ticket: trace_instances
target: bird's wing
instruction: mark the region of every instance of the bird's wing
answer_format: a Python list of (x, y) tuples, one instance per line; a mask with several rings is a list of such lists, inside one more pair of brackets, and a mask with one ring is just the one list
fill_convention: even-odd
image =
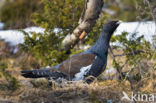
[(76, 73), (80, 72), (80, 69), (83, 67), (85, 67), (93, 63), (94, 60), (96, 56), (95, 54), (87, 53), (82, 53), (75, 55), (70, 57), (70, 58), (65, 61), (61, 63), (58, 69), (58, 70), (67, 75), (71, 78), (73, 78)]
[(72, 79), (76, 73), (80, 72), (80, 70), (81, 68), (89, 65), (92, 64), (93, 60), (94, 61), (96, 55), (89, 53), (82, 53), (72, 56), (68, 59), (58, 65), (52, 67), (47, 69), (41, 69), (29, 70), (25, 70), (21, 71), (21, 75), (27, 78), (33, 78), (48, 77), (54, 77), (52, 78), (56, 79), (60, 77), (67, 78), (65, 79), (70, 79), (70, 78)]
[(66, 78), (66, 74), (65, 76), (64, 74), (60, 72), (55, 70), (54, 68), (49, 68), (51, 69), (41, 69), (29, 70), (25, 70), (21, 71), (21, 75), (25, 77), (26, 78), (40, 78), (44, 77), (47, 78), (52, 77), (54, 79), (62, 78)]

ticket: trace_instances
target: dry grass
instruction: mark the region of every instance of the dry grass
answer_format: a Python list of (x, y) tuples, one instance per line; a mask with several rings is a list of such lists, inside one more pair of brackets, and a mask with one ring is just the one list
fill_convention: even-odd
[[(53, 86), (55, 87), (47, 87), (43, 88), (43, 87), (36, 88), (31, 84), (23, 85), (21, 89), (13, 92), (5, 91), (1, 92), (0, 95), (1, 97), (5, 97), (6, 100), (9, 100), (16, 103), (21, 103), (19, 102), (26, 103), (30, 103), (28, 102), (35, 103), (47, 102), (50, 103), (57, 102), (63, 103), (67, 103), (70, 101), (74, 102), (73, 103), (83, 102), (91, 102), (98, 103), (96, 102), (102, 103), (105, 101), (107, 101), (109, 99), (113, 100), (115, 102), (120, 101), (121, 93), (121, 89), (118, 83), (115, 84), (111, 86), (112, 85), (105, 85), (108, 83), (94, 83), (90, 85), (80, 82), (73, 82), (75, 83), (67, 84), (63, 87)], [(115, 81), (107, 81), (110, 83), (115, 83)]]
[[(123, 102), (121, 99), (123, 95), (122, 92), (125, 91), (130, 96), (132, 91), (137, 92), (139, 91), (143, 93), (151, 93), (156, 92), (156, 73), (155, 71), (147, 70), (148, 74), (145, 78), (140, 81), (136, 82), (132, 84), (128, 81), (119, 81), (118, 79), (114, 79), (110, 80), (111, 77), (116, 76), (118, 75), (116, 74), (108, 74), (110, 78), (106, 79), (102, 79), (103, 75), (106, 76), (105, 73), (96, 80), (91, 84), (89, 85), (81, 81), (77, 82), (71, 82), (65, 81), (64, 80), (62, 84), (58, 84), (55, 82), (49, 83), (46, 79), (40, 78), (42, 79), (26, 79), (19, 74), (22, 69), (26, 69), (31, 68), (37, 64), (33, 58), (27, 54), (20, 52), (20, 53), (10, 57), (6, 52), (0, 52), (5, 54), (8, 67), (6, 70), (11, 76), (15, 78), (19, 81), (20, 85), (19, 89), (13, 90), (6, 89), (2, 88), (0, 90), (0, 103), (107, 103), (108, 100), (110, 100), (114, 103), (119, 103), (117, 102), (122, 101), (122, 103), (129, 103), (131, 102), (124, 100)], [(4, 76), (0, 77), (0, 84), (4, 84), (7, 83), (7, 79)], [(109, 56), (108, 63), (108, 67), (112, 67), (112, 60)], [(124, 61), (124, 58), (117, 58)], [(120, 54), (121, 51), (116, 52)], [(8, 48), (7, 45), (3, 44), (4, 45)], [(10, 48), (6, 50), (10, 51)], [(34, 63), (31, 62), (34, 61)], [(126, 66), (125, 69), (127, 69)]]
[[(48, 103), (70, 103), (68, 102), (75, 103), (108, 103), (105, 101), (110, 100), (114, 101), (113, 102), (113, 103), (117, 103), (122, 100), (121, 99), (123, 95), (122, 96), (122, 91), (124, 91), (128, 94), (130, 95), (131, 91), (131, 86), (129, 82), (128, 81), (124, 81), (120, 82), (116, 80), (109, 80), (101, 81), (96, 81), (89, 85), (81, 81), (77, 82), (70, 82), (70, 83), (65, 81), (60, 85), (53, 83), (53, 86), (50, 86), (46, 79), (39, 79), (35, 80), (31, 79), (23, 79), (21, 76), (21, 80), (20, 80), (22, 85), (21, 88), (15, 91), (4, 91), (0, 92), (0, 100), (4, 100), (5, 99), (14, 103), (43, 103), (41, 102)], [(140, 91), (144, 93), (153, 93), (152, 86), (152, 82), (149, 78), (145, 79), (136, 84), (135, 87), (137, 88), (136, 92), (139, 91)], [(129, 103), (131, 102), (125, 101), (121, 101), (124, 103)]]

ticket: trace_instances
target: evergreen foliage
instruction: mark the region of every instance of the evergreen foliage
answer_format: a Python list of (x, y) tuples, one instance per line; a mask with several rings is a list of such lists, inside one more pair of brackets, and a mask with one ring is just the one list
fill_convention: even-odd
[[(29, 34), (25, 32), (25, 42), (23, 46), (24, 49), (30, 51), (34, 56), (42, 61), (42, 65), (54, 65), (59, 63), (69, 57), (69, 53), (66, 53), (66, 51), (62, 51), (60, 47), (61, 47), (61, 43), (63, 39), (67, 34), (72, 32), (74, 28), (78, 25), (78, 21), (81, 14), (81, 12), (83, 8), (83, 0), (74, 1), (72, 0), (63, 0), (65, 1), (58, 0), (52, 1), (54, 0), (48, 1), (50, 0), (42, 0), (43, 5), (44, 3), (44, 8), (42, 13), (38, 12), (34, 13), (33, 16), (33, 22), (37, 25), (41, 26), (41, 27), (45, 28), (45, 30), (44, 34), (38, 33), (31, 33), (32, 36), (29, 36)], [(71, 51), (74, 52), (74, 50)]]
[(42, 5), (40, 5), (40, 1), (42, 0), (12, 0), (14, 1), (10, 0), (6, 0), (4, 4), (0, 9), (0, 22), (1, 22), (5, 23), (5, 27), (4, 27), (5, 29), (10, 28), (16, 29), (19, 28), (23, 28), (33, 25), (32, 20), (31, 22), (31, 17), (32, 13), (36, 12), (34, 11), (38, 11), (42, 10)]
[[(129, 66), (130, 68), (130, 69), (128, 73), (133, 73), (131, 72), (136, 73), (137, 70), (137, 73), (143, 77), (144, 76), (149, 72), (146, 71), (150, 71), (145, 67), (144, 61), (154, 60), (153, 56), (154, 56), (155, 49), (152, 49), (152, 48), (151, 44), (144, 39), (144, 36), (137, 36), (137, 34), (133, 33), (135, 34), (130, 34), (126, 32), (124, 32), (120, 35), (114, 36), (115, 39), (112, 39), (113, 42), (118, 42), (119, 44), (115, 46), (119, 49), (123, 51), (122, 55), (119, 56), (123, 56), (126, 58), (123, 62), (122, 60), (117, 61), (114, 57), (113, 64), (115, 68), (116, 68), (119, 73), (120, 73), (125, 65), (128, 65), (127, 69)], [(151, 67), (147, 67), (150, 69), (154, 69), (155, 67), (153, 66)], [(126, 74), (128, 75), (130, 74)]]

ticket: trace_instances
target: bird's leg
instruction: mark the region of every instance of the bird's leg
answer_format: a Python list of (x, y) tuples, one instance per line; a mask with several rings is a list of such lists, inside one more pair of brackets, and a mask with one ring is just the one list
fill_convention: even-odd
[(61, 89), (63, 87), (64, 79), (63, 78), (60, 78), (56, 79), (56, 82)]
[(68, 85), (68, 80), (63, 78), (61, 78), (60, 81), (61, 82), (59, 86), (61, 87), (61, 88), (69, 86)]
[(54, 84), (54, 79), (52, 77), (48, 77), (47, 79), (48, 81), (50, 86), (53, 87), (55, 83)]
[(87, 77), (84, 79), (85, 82), (89, 84), (93, 82), (96, 78), (97, 77), (95, 77), (91, 75)]

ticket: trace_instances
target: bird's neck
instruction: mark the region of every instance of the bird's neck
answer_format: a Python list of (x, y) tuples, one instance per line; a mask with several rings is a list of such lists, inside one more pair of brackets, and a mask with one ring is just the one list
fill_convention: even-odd
[(100, 56), (104, 61), (106, 59), (109, 46), (109, 43), (111, 35), (108, 33), (104, 31), (102, 31), (100, 36), (93, 46), (91, 47), (89, 51), (90, 51), (94, 53), (98, 56)]

